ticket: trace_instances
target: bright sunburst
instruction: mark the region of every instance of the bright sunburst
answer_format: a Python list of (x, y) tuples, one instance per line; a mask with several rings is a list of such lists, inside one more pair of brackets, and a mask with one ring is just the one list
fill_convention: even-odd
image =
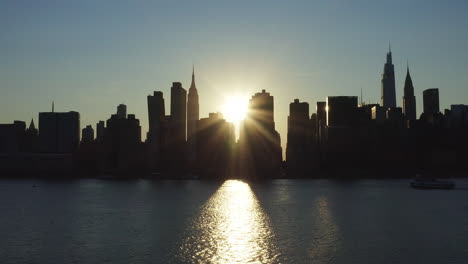
[(224, 104), (222, 106), (222, 112), (225, 118), (230, 122), (237, 123), (245, 118), (248, 108), (248, 96), (234, 95), (232, 96), (226, 97)]

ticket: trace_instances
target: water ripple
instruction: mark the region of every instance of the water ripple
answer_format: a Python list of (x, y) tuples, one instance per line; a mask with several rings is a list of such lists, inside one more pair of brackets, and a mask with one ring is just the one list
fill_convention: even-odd
[(193, 263), (280, 263), (280, 254), (275, 242), (275, 236), (271, 229), (269, 220), (248, 184), (238, 180), (227, 180), (206, 203), (192, 222), (189, 228), (187, 237), (183, 241), (180, 247), (180, 253), (178, 257), (183, 261)]

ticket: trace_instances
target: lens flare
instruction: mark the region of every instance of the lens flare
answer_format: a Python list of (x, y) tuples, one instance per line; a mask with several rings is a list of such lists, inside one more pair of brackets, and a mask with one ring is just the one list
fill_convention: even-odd
[(248, 96), (234, 95), (226, 97), (225, 101), (222, 106), (222, 112), (227, 121), (235, 123), (238, 123), (245, 118), (248, 108)]

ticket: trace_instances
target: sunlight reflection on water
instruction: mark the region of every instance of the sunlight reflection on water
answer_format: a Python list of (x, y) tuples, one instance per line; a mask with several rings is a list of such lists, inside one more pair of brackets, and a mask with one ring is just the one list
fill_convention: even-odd
[(191, 225), (188, 237), (184, 239), (180, 249), (181, 258), (188, 262), (197, 263), (279, 263), (279, 251), (275, 244), (274, 234), (271, 230), (269, 220), (267, 216), (263, 211), (249, 185), (241, 181), (235, 180), (227, 180), (206, 203), (201, 209), (199, 214), (194, 220)]
[(324, 197), (319, 197), (314, 203), (315, 208), (314, 212), (319, 212), (315, 215), (318, 219), (312, 223), (314, 224), (310, 227), (314, 232), (314, 238), (316, 238), (312, 240), (312, 245), (310, 246), (309, 253), (311, 260), (315, 261), (319, 260), (322, 261), (327, 260), (327, 262), (332, 262), (336, 254), (339, 242), (338, 235), (339, 234), (338, 229), (329, 210), (328, 200)]

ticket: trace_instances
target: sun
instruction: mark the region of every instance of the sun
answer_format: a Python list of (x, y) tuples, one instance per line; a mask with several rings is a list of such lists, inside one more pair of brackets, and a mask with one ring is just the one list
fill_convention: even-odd
[(234, 95), (226, 97), (225, 101), (222, 106), (222, 113), (224, 117), (225, 117), (227, 121), (235, 123), (238, 123), (245, 118), (248, 110), (248, 97), (246, 96), (237, 95)]

